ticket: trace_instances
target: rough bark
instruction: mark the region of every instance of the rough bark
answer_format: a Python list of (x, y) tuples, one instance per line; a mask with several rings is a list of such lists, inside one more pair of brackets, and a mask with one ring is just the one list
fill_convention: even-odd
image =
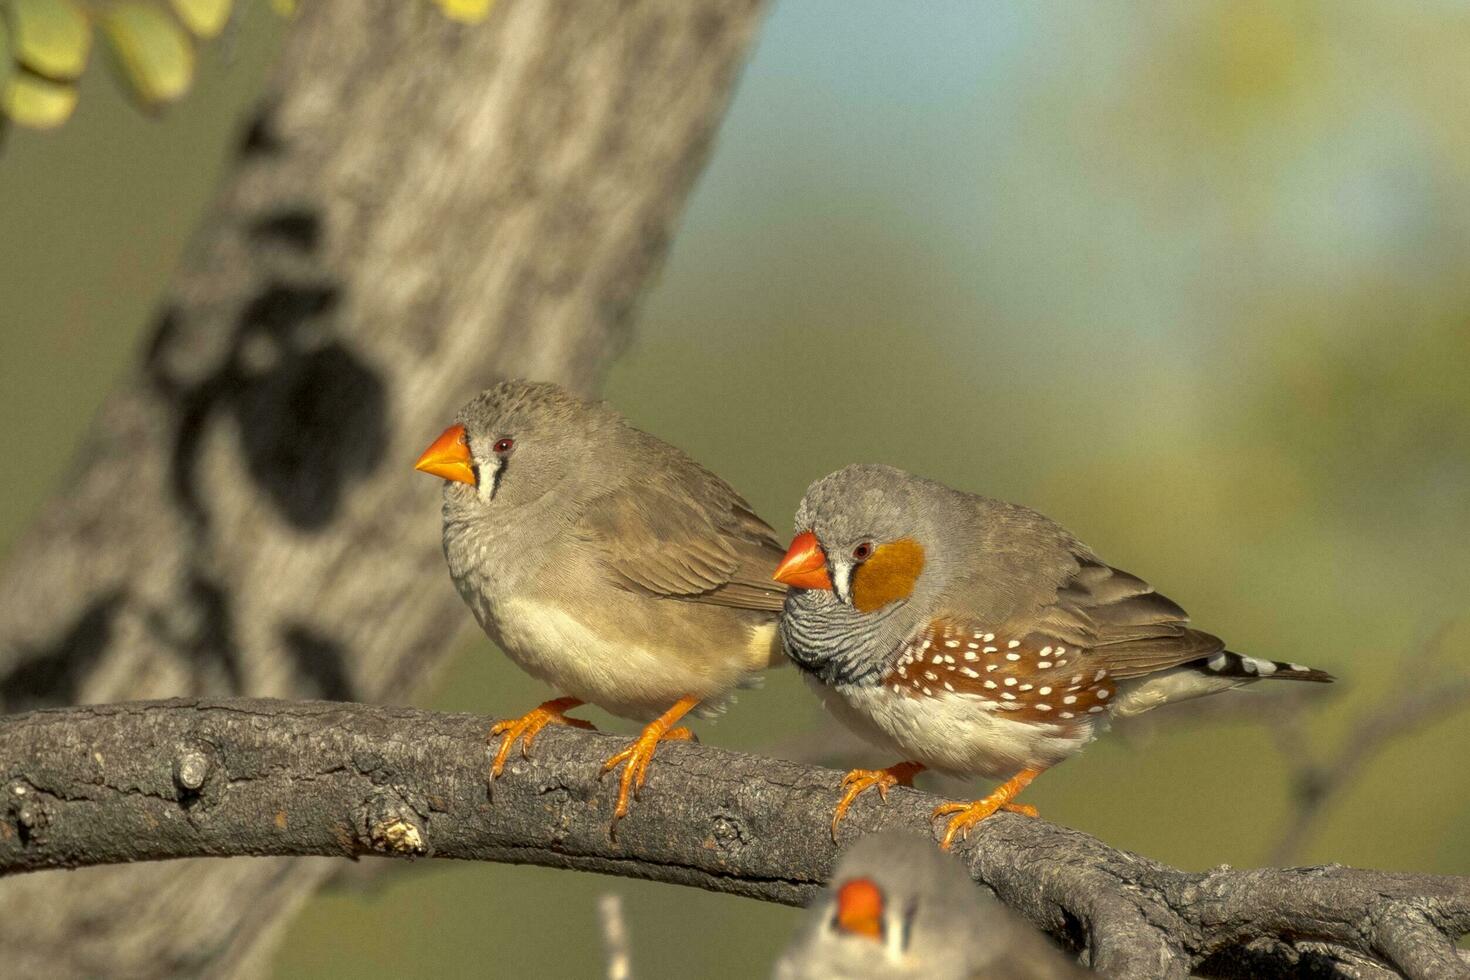
[[(487, 793), (486, 719), (400, 708), (242, 699), (137, 703), (34, 712), (0, 721), (0, 765), (5, 803), (0, 810), (0, 872), (205, 855), (404, 855), (530, 863), (677, 883), (789, 904), (806, 902), (825, 881), (835, 854), (827, 823), (841, 775), (831, 770), (682, 743), (663, 746), (641, 799), (612, 839), (608, 831), (615, 785), (597, 777), (618, 736), (557, 728), (542, 733), (529, 760), (514, 754), (506, 775)], [(1120, 977), (1249, 976), (1462, 976), (1470, 973), (1453, 942), (1470, 928), (1470, 879), (1326, 867), (1185, 872), (1041, 820), (1001, 813), (957, 848), (976, 880), (1101, 972)], [(844, 823), (844, 839), (876, 830), (925, 827), (937, 797), (896, 788), (883, 806), (873, 799), (855, 808)], [(251, 868), (263, 862), (231, 861), (225, 867)], [(77, 872), (82, 888), (97, 873)]]
[[(536, 376), (591, 390), (624, 340), (631, 306), (659, 260), (707, 150), (760, 13), (760, 0), (642, 0), (612, 5), (569, 1), (502, 4), (488, 23), (471, 29), (447, 21), (426, 3), (306, 3), (231, 174), (177, 276), (138, 370), (106, 403), (65, 486), (14, 550), (0, 578), (0, 703), (5, 710), (166, 696), (250, 695), (401, 700), (449, 650), (466, 617), (441, 567), (436, 491), (413, 476), (408, 464), (468, 395), (499, 376)], [(330, 862), (207, 862), (10, 881), (0, 893), (0, 938), (10, 974), (225, 974), (329, 872)]]

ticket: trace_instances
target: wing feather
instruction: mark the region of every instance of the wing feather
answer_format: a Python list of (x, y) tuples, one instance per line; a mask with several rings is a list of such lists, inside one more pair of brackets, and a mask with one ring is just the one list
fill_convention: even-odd
[(1040, 628), (1091, 650), (1089, 659), (1118, 679), (1144, 675), (1211, 656), (1225, 648), (1222, 639), (1190, 627), (1187, 614), (1179, 605), (1155, 591), (1147, 582), (1129, 573), (1105, 564), (1088, 555), (1078, 555), (1078, 570), (1058, 589), (1056, 603), (1040, 611)]
[(652, 466), (621, 489), (598, 497), (584, 510), (578, 530), (624, 587), (645, 594), (776, 613), (784, 603), (785, 587), (770, 578), (784, 553), (772, 530), (728, 484), (679, 453), (664, 466)]

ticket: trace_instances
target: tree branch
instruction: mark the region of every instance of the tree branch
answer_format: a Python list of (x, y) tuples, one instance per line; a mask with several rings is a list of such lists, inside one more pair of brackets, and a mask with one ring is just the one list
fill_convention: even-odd
[[(40, 711), (0, 719), (0, 873), (201, 856), (277, 855), (422, 856), (537, 864), (677, 883), (792, 905), (807, 901), (826, 879), (836, 852), (826, 830), (840, 775), (831, 770), (689, 744), (665, 745), (635, 812), (609, 837), (613, 785), (596, 776), (622, 737), (556, 728), (539, 737), (532, 760), (517, 757), (488, 793), (485, 718), (343, 703), (235, 699), (131, 703)], [(1390, 967), (1414, 978), (1465, 969), (1453, 942), (1470, 929), (1470, 879), (1326, 867), (1189, 872), (1177, 870), (1044, 821), (1002, 813), (958, 849), (973, 875), (1017, 911), (1103, 972), (1127, 976), (1245, 975), (1372, 975)], [(847, 818), (847, 835), (925, 825), (937, 797), (898, 788), (884, 805), (861, 805)]]

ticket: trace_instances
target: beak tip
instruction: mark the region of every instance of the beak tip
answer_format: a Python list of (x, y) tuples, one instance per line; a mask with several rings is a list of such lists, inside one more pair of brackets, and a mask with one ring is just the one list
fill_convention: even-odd
[(414, 468), (447, 481), (462, 482), (475, 485), (477, 480), (466, 440), (464, 425), (456, 424), (447, 429), (424, 451), (416, 462)]
[(810, 531), (803, 531), (794, 538), (787, 552), (773, 574), (773, 581), (793, 587), (811, 590), (830, 590), (832, 586), (826, 567), (826, 555), (814, 533)]
[(856, 878), (845, 882), (837, 891), (837, 925), (840, 930), (851, 935), (861, 935), (874, 939), (881, 938), (885, 900), (882, 890), (869, 878)]

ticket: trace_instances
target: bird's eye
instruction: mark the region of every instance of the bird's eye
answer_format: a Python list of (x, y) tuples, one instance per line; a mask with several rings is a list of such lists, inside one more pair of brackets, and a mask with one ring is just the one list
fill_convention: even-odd
[(514, 439), (510, 438), (502, 438), (494, 442), (493, 451), (498, 454), (503, 454), (508, 452), (514, 447), (515, 443)]
[(862, 542), (853, 549), (852, 554), (853, 558), (859, 561), (865, 560), (872, 554), (873, 546), (871, 542)]

